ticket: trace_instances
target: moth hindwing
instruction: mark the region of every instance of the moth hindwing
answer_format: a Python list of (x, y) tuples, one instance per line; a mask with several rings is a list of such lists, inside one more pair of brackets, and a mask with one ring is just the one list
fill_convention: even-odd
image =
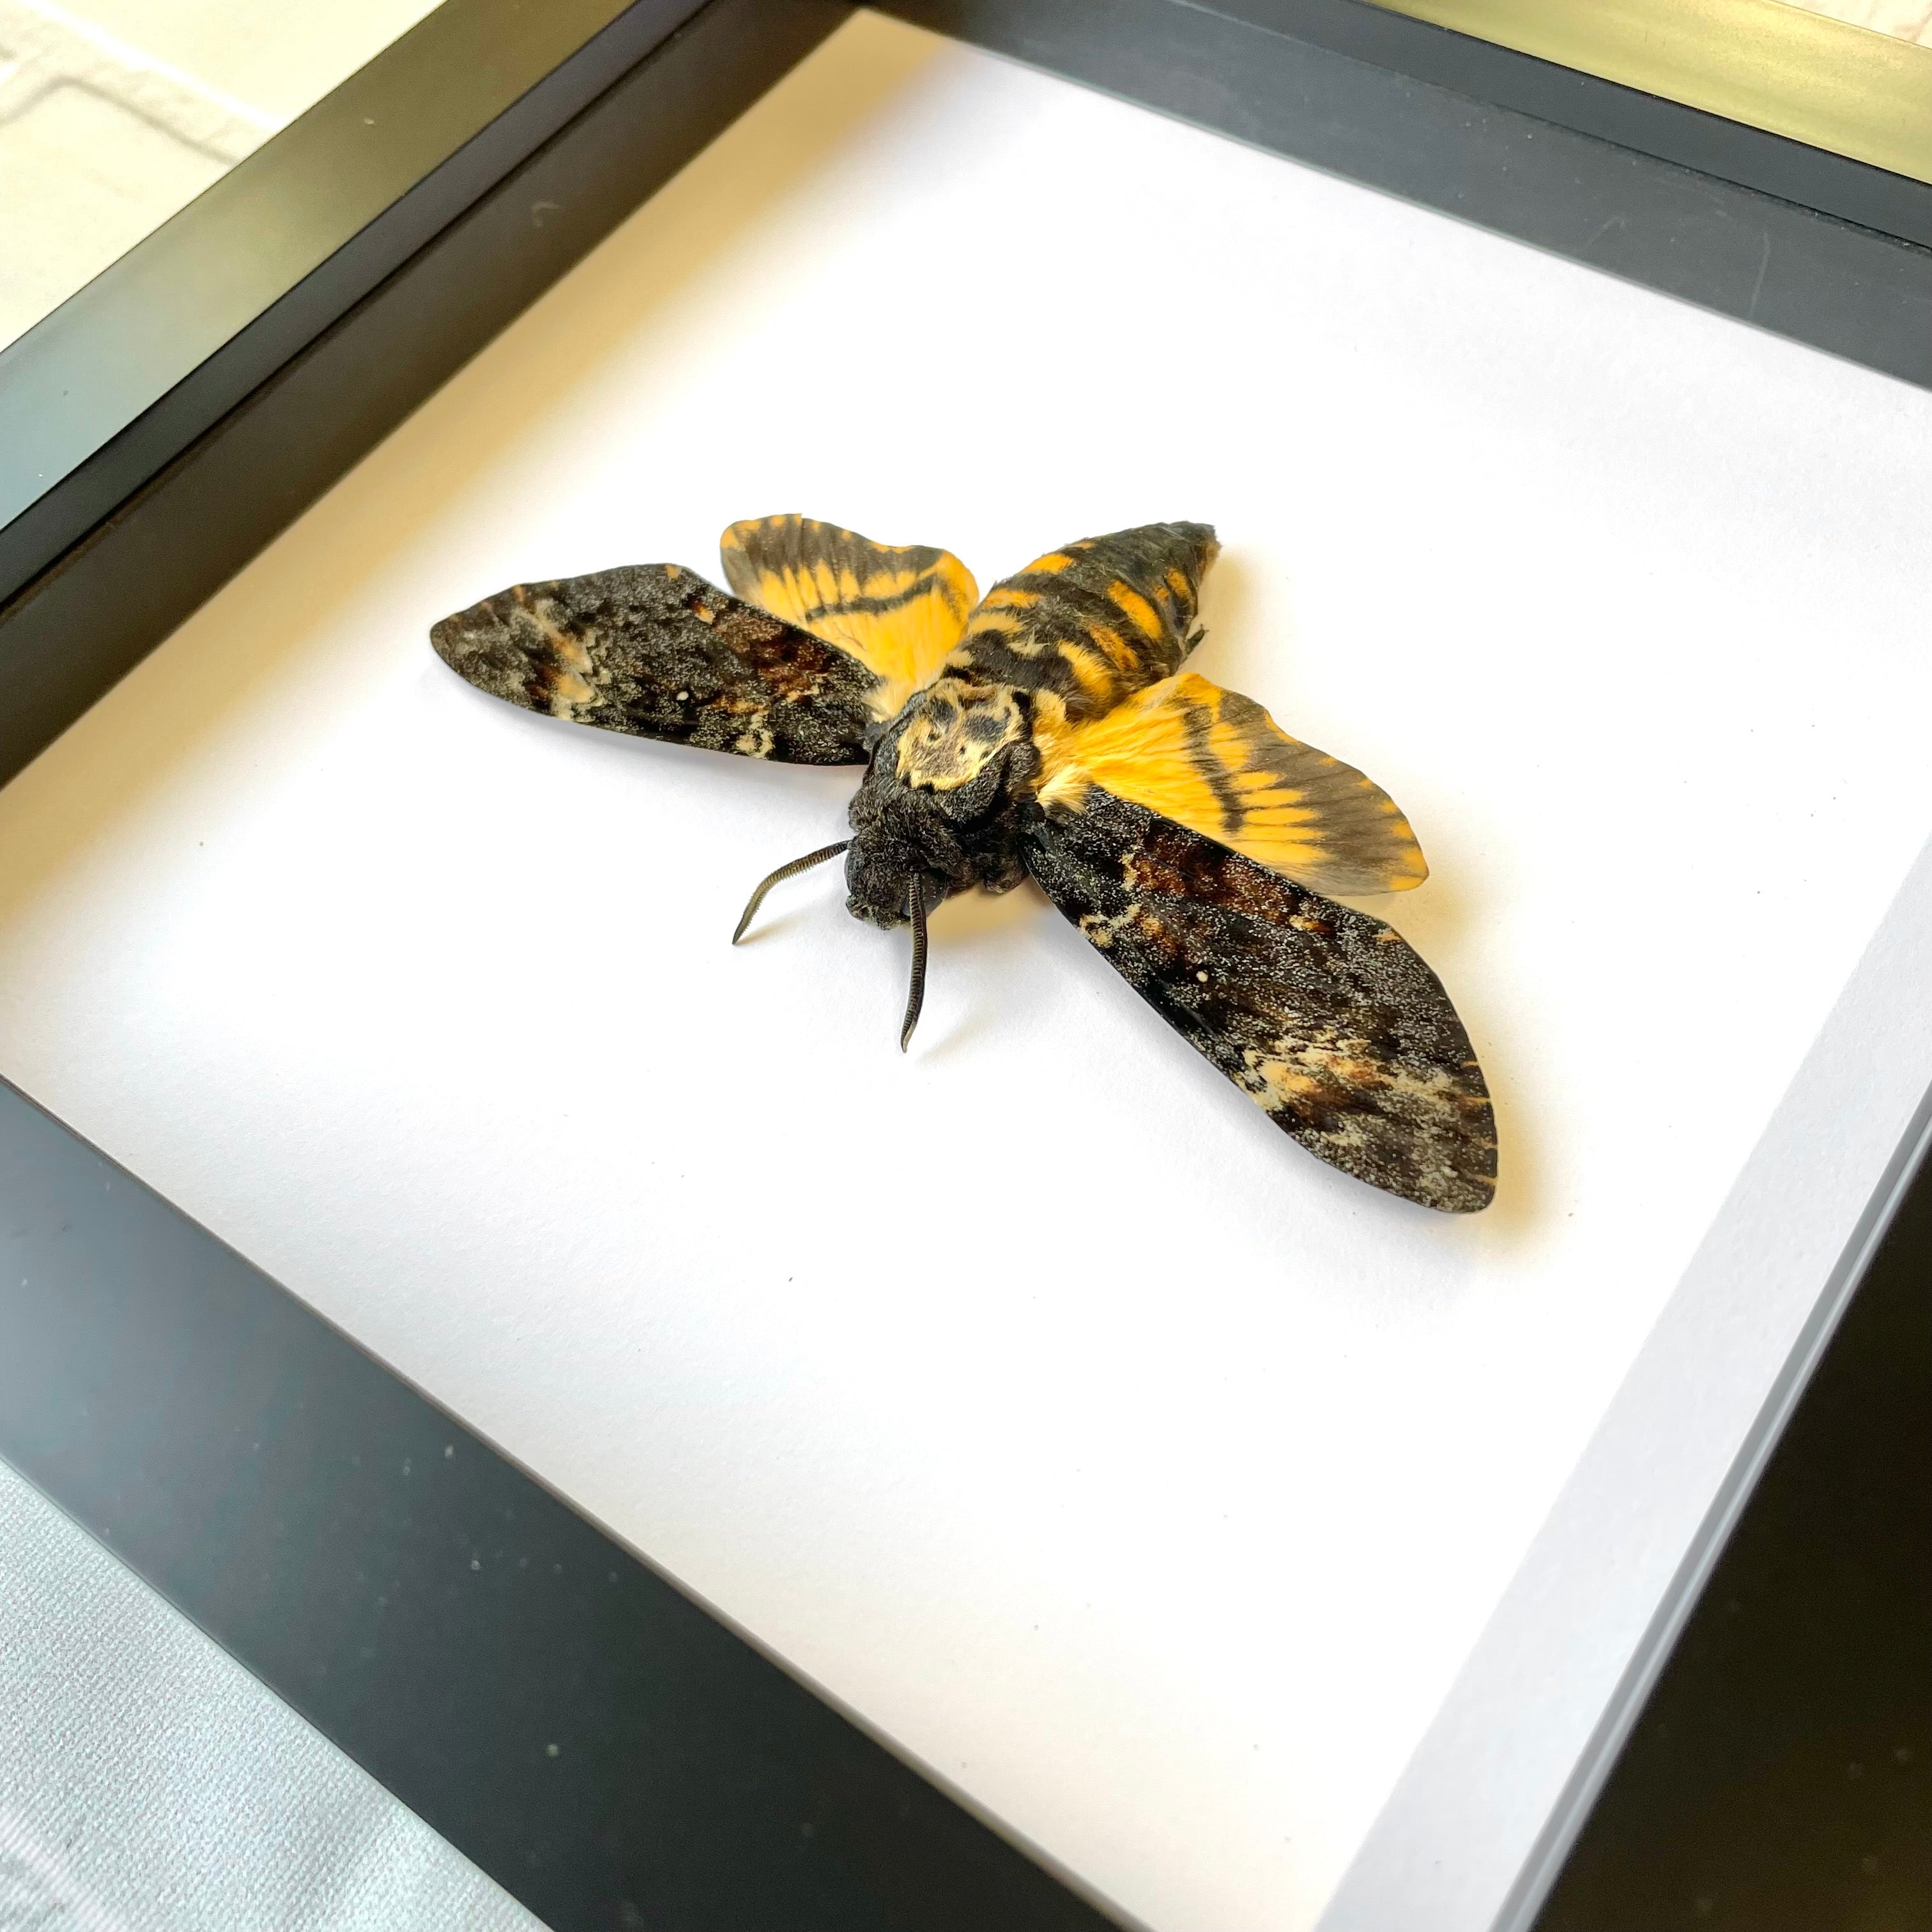
[(844, 648), (861, 662), (877, 680), (868, 700), (875, 718), (895, 716), (914, 691), (928, 682), (957, 644), (979, 595), (974, 579), (956, 556), (929, 546), (885, 546), (837, 526), (793, 514), (740, 521), (728, 527), (720, 544), (727, 580), (737, 594)]

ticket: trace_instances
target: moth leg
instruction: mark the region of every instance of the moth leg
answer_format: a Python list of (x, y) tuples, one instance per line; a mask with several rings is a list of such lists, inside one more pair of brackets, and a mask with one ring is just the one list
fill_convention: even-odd
[(739, 943), (770, 890), (778, 885), (844, 852), (851, 842), (849, 839), (830, 844), (782, 866), (766, 876), (755, 888), (732, 935), (732, 945)]

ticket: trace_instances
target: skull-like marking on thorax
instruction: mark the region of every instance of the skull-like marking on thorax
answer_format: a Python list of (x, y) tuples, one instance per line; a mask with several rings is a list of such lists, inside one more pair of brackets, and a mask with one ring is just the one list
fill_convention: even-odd
[(954, 791), (970, 784), (1002, 748), (1024, 740), (1028, 730), (1015, 692), (1008, 686), (970, 684), (955, 677), (943, 677), (915, 700), (897, 746), (896, 775), (903, 783), (919, 789), (940, 792)]

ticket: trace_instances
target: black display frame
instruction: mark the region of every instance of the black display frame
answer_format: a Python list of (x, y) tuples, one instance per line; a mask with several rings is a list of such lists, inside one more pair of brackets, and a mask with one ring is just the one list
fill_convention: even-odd
[[(656, 1572), (106, 1158), (11, 1090), (0, 1092), (0, 1453), (466, 1854), (553, 1925), (1085, 1928), (1115, 1920)], [(479, 347), (853, 10), (827, 0), (451, 0), (0, 357), (0, 781), (12, 776)], [(882, 10), (1444, 211), (1932, 387), (1932, 187), (1352, 0), (896, 0)], [(1931, 1190), (1913, 1142), (1899, 1156), (1509, 1906), (1510, 1924), (1534, 1915), (1732, 1528), (1790, 1418), (1842, 1374), (1831, 1330), (1874, 1265), (1923, 1267)], [(131, 371), (111, 359), (143, 327), (160, 339)]]

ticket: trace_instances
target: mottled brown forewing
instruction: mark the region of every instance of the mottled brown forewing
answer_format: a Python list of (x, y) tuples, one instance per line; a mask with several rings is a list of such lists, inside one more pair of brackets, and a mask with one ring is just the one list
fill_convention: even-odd
[(1460, 1214), (1487, 1206), (1496, 1183), (1496, 1136), (1486, 1089), (1464, 1028), (1434, 974), (1393, 928), (1300, 886), (1208, 838), (1096, 787), (1078, 810), (1046, 812), (1029, 836), (1029, 866), (1057, 905), (1156, 1011), (1312, 1154), (1364, 1181), (1432, 1208)]
[(602, 728), (760, 758), (807, 764), (864, 764), (874, 675), (845, 651), (672, 565), (626, 567), (565, 580), (518, 585), (436, 624), (430, 635), (439, 656), (472, 686), (528, 710)]

